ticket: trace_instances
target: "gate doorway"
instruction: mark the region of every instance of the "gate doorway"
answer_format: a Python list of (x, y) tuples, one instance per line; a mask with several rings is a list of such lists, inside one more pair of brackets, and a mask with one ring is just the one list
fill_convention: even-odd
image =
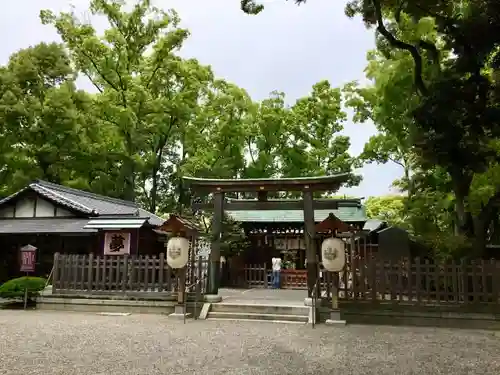
[[(220, 285), (224, 275), (223, 268), (229, 269), (229, 281), (237, 286), (266, 288), (270, 282), (271, 258), (275, 256), (283, 257), (282, 251), (276, 245), (283, 235), (290, 235), (292, 230), (297, 241), (295, 250), (302, 251), (307, 262), (295, 265), (295, 269), (283, 270), (283, 287), (306, 289), (310, 298), (316, 285), (318, 289), (314, 294), (319, 295), (319, 266), (318, 237), (316, 231), (315, 211), (332, 212), (338, 209), (338, 200), (330, 199), (315, 200), (314, 194), (320, 192), (335, 192), (349, 178), (349, 174), (341, 174), (333, 176), (272, 179), (209, 179), (190, 177), (183, 177), (184, 183), (201, 197), (205, 197), (205, 203), (193, 203), (193, 210), (209, 210), (213, 212), (211, 252), (209, 258), (209, 294), (218, 294)], [(241, 259), (221, 259), (221, 239), (223, 218), (226, 212), (250, 212), (260, 224), (260, 228), (254, 228), (257, 232), (256, 239), (267, 245), (271, 242), (273, 252), (260, 252), (253, 242), (251, 252)], [(293, 211), (299, 216), (295, 218), (295, 228), (287, 228), (277, 222), (270, 213)], [(294, 200), (278, 199), (281, 192), (299, 194), (303, 198)], [(247, 199), (240, 199), (241, 194)], [(221, 261), (226, 264), (222, 268)]]

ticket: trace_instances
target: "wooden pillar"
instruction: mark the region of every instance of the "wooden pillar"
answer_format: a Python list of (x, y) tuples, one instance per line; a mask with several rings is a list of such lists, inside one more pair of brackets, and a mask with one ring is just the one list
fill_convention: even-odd
[(314, 202), (312, 190), (311, 192), (306, 185), (303, 195), (304, 230), (306, 250), (307, 268), (307, 277), (308, 297), (311, 297), (314, 286), (318, 277), (318, 268), (316, 250), (316, 243), (315, 239), (316, 235), (315, 230), (314, 207), (313, 202)]
[(212, 240), (210, 258), (209, 281), (208, 289), (209, 293), (217, 296), (220, 282), (220, 255), (221, 242), (220, 238), (222, 233), (222, 224), (224, 212), (224, 192), (216, 192), (214, 195), (214, 205), (212, 229)]

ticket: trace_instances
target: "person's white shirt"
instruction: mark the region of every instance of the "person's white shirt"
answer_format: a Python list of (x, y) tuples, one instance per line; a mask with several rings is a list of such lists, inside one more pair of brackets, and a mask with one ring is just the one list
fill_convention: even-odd
[(272, 258), (272, 270), (275, 271), (281, 271), (281, 258)]

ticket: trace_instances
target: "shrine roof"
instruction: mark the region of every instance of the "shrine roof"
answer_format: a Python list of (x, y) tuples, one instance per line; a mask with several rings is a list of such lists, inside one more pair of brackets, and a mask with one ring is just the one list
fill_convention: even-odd
[(247, 192), (258, 191), (299, 191), (303, 190), (320, 191), (334, 191), (338, 190), (340, 186), (348, 180), (351, 174), (347, 173), (326, 176), (308, 177), (280, 178), (266, 178), (244, 179), (216, 179), (192, 177), (182, 177), (183, 181), (191, 186), (212, 191), (243, 191)]
[[(247, 211), (226, 211), (227, 215), (237, 222), (274, 223), (278, 222), (283, 223), (302, 222), (304, 221), (303, 210), (251, 210)], [(318, 210), (314, 210), (314, 217), (316, 224), (324, 220), (332, 213), (340, 220), (347, 223), (365, 222), (367, 219), (365, 208), (360, 205), (339, 205), (338, 209)]]

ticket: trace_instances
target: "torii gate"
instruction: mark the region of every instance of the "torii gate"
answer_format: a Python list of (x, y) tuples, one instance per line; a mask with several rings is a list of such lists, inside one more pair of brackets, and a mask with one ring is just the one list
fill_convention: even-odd
[[(303, 210), (304, 216), (304, 227), (307, 263), (307, 276), (308, 296), (311, 296), (318, 277), (317, 252), (315, 240), (316, 234), (314, 210), (321, 209), (336, 209), (338, 204), (335, 200), (324, 199), (315, 201), (313, 193), (326, 191), (335, 192), (340, 188), (341, 184), (346, 182), (350, 176), (349, 172), (335, 175), (316, 177), (284, 178), (276, 179), (210, 179), (191, 177), (183, 177), (183, 182), (194, 190), (203, 191), (213, 194), (213, 201), (209, 204), (194, 204), (194, 209), (213, 209), (212, 246), (210, 257), (209, 282), (208, 293), (217, 296), (219, 287), (220, 257), (220, 242), (223, 218), (225, 208), (232, 211), (241, 210)], [(257, 192), (258, 199), (254, 201), (234, 202), (225, 203), (225, 193), (232, 192)], [(302, 200), (278, 200), (268, 201), (268, 192), (302, 192)]]

